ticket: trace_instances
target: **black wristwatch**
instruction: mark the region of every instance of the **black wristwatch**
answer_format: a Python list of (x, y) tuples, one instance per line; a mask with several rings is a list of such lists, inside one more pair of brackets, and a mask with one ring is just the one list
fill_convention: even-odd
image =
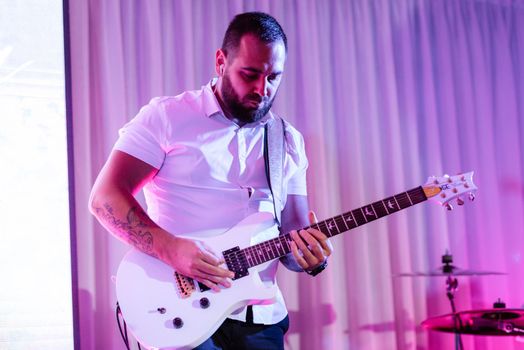
[(315, 276), (322, 272), (327, 266), (328, 265), (327, 258), (324, 262), (312, 270), (305, 270), (306, 273), (312, 276)]

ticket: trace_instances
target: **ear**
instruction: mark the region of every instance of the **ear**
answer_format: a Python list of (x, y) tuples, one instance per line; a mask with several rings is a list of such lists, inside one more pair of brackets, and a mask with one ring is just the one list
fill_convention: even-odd
[(225, 69), (225, 65), (227, 61), (226, 56), (222, 49), (218, 49), (216, 52), (215, 63), (215, 68), (216, 72), (220, 78), (223, 74)]

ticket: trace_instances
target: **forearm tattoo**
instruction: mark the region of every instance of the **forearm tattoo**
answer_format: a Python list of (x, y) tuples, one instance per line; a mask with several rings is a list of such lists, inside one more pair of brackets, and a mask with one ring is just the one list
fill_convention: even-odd
[(111, 227), (113, 232), (143, 252), (155, 257), (158, 257), (153, 251), (153, 236), (149, 230), (156, 225), (145, 215), (141, 208), (133, 207), (129, 210), (126, 216), (126, 222), (115, 216), (114, 211), (110, 204), (105, 203), (102, 208), (95, 208), (97, 216), (107, 225)]

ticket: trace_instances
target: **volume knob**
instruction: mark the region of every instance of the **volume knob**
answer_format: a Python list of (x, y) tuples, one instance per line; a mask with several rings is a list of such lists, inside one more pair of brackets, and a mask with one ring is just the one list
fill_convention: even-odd
[(199, 301), (201, 308), (205, 309), (209, 307), (210, 306), (210, 302), (208, 298), (204, 297), (199, 300)]
[(183, 327), (183, 320), (179, 317), (177, 317), (173, 319), (173, 323), (174, 327), (178, 329), (182, 327)]

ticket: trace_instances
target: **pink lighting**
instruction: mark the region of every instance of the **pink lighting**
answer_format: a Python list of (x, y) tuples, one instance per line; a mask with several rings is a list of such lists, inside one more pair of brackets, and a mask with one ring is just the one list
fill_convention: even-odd
[[(199, 88), (215, 75), (214, 55), (228, 21), (238, 12), (257, 10), (269, 12), (281, 22), (288, 36), (289, 51), (281, 86), (273, 107), (304, 134), (309, 162), (307, 195), (320, 221), (425, 183), (428, 176), (454, 175), (466, 169), (475, 171), (476, 199), (471, 203), (466, 195), (463, 206), (453, 200), (451, 212), (437, 205), (418, 205), (333, 238), (334, 252), (327, 270), (316, 278), (279, 270), (279, 283), (290, 311), (291, 327), (286, 337), (286, 349), (455, 349), (455, 335), (423, 328), (421, 322), (451, 313), (445, 275), (431, 276), (423, 275), (441, 268), (444, 252), (452, 253), (454, 266), (467, 271), (504, 273), (457, 274), (458, 288), (453, 295), (456, 311), (489, 310), (500, 297), (510, 309), (524, 309), (524, 174), (524, 2), (496, 0), (344, 1), (229, 1), (225, 2), (131, 1), (98, 1), (70, 2), (72, 86), (78, 266), (80, 341), (83, 350), (123, 348), (114, 319), (115, 291), (111, 278), (128, 248), (113, 238), (90, 216), (87, 206), (90, 188), (117, 137), (117, 130), (154, 96), (175, 95), (187, 89)], [(487, 336), (466, 334), (461, 337), (464, 349), (523, 349), (522, 336)], [(421, 276), (397, 277), (402, 273), (417, 273)]]

